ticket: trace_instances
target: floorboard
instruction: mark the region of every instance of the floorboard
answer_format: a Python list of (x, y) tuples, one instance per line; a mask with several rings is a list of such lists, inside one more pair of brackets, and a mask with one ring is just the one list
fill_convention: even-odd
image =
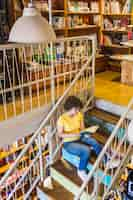
[[(133, 86), (130, 86), (116, 82), (112, 81), (121, 75), (120, 74), (119, 72), (105, 71), (107, 72), (104, 72), (96, 74), (95, 85), (95, 97), (98, 98), (106, 100), (118, 105), (127, 106), (129, 102), (133, 95)], [(44, 95), (44, 92), (40, 92), (39, 101), (36, 94), (32, 97), (32, 101), (33, 107), (34, 108), (38, 107), (39, 102), (40, 104), (40, 106), (45, 104), (46, 102)], [(13, 104), (11, 103), (7, 103), (6, 106), (8, 118), (13, 117)], [(25, 112), (30, 111), (30, 97), (28, 96), (26, 96), (24, 102), (24, 110)], [(15, 103), (16, 105), (17, 111), (16, 115), (19, 115), (21, 112), (22, 114), (22, 107), (21, 100), (19, 99), (17, 99)], [(5, 120), (4, 109), (4, 108), (3, 104), (0, 104), (0, 121), (1, 121)], [(51, 95), (50, 90), (48, 87), (46, 94), (47, 98), (47, 102), (51, 102)], [(59, 94), (57, 95), (62, 95), (64, 90), (64, 87), (61, 83), (58, 92)]]

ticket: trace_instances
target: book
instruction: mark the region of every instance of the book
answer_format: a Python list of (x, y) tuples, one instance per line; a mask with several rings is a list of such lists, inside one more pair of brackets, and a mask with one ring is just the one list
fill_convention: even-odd
[(109, 0), (105, 0), (104, 3), (103, 9), (103, 13), (108, 14), (110, 13), (110, 4)]
[(121, 13), (120, 9), (120, 5), (119, 1), (113, 0), (113, 2), (112, 0), (110, 4), (111, 6), (111, 13), (114, 14), (120, 14)]
[(130, 13), (131, 11), (131, 0), (126, 0), (125, 5), (123, 7), (122, 14)]
[(97, 125), (93, 126), (86, 128), (85, 129), (80, 132), (82, 133), (87, 132), (91, 133), (95, 133), (99, 128), (99, 127), (100, 126)]
[(94, 1), (92, 1), (90, 5), (91, 9), (91, 11), (95, 12), (99, 12), (99, 7), (98, 2)]

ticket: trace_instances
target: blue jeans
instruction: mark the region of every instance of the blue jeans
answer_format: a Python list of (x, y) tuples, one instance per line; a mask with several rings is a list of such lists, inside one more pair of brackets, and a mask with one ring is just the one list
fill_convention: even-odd
[(101, 145), (93, 138), (87, 133), (82, 133), (80, 139), (80, 141), (92, 147), (93, 150), (97, 156), (98, 156), (102, 149), (102, 145)]
[(80, 158), (79, 169), (80, 170), (86, 170), (90, 155), (90, 148), (86, 145), (90, 145), (93, 149), (97, 156), (99, 154), (102, 148), (102, 146), (94, 139), (89, 136), (87, 139), (83, 133), (80, 138), (80, 140), (72, 142), (65, 142), (64, 144), (64, 148), (68, 153), (78, 156)]

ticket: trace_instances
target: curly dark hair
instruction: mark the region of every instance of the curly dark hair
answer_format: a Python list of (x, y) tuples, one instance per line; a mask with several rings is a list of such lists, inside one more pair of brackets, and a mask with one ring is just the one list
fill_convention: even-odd
[(76, 108), (77, 108), (81, 109), (83, 106), (82, 102), (81, 101), (78, 97), (74, 96), (69, 96), (66, 100), (64, 104), (64, 108), (67, 112), (68, 111), (75, 107)]

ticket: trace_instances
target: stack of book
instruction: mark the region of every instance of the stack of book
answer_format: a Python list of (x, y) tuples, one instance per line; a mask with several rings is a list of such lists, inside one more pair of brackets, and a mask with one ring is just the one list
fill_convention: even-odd
[(65, 28), (65, 18), (62, 16), (53, 16), (53, 22), (52, 23), (54, 28), (57, 29), (61, 29)]
[(73, 16), (68, 16), (67, 19), (67, 24), (69, 28), (77, 27), (81, 26), (80, 27), (88, 26), (89, 24), (89, 18), (86, 16), (75, 15)]
[(111, 0), (113, 1), (108, 0), (104, 0), (103, 13), (106, 14), (127, 14), (132, 12), (133, 8), (133, 0), (126, 0), (124, 4), (125, 5), (121, 4), (121, 2), (117, 0)]
[(34, 4), (36, 8), (40, 11), (48, 11), (48, 2), (46, 1), (41, 0), (37, 1), (34, 1)]
[(85, 12), (89, 11), (88, 2), (80, 1), (73, 1), (69, 0), (68, 3), (68, 10), (72, 12)]

